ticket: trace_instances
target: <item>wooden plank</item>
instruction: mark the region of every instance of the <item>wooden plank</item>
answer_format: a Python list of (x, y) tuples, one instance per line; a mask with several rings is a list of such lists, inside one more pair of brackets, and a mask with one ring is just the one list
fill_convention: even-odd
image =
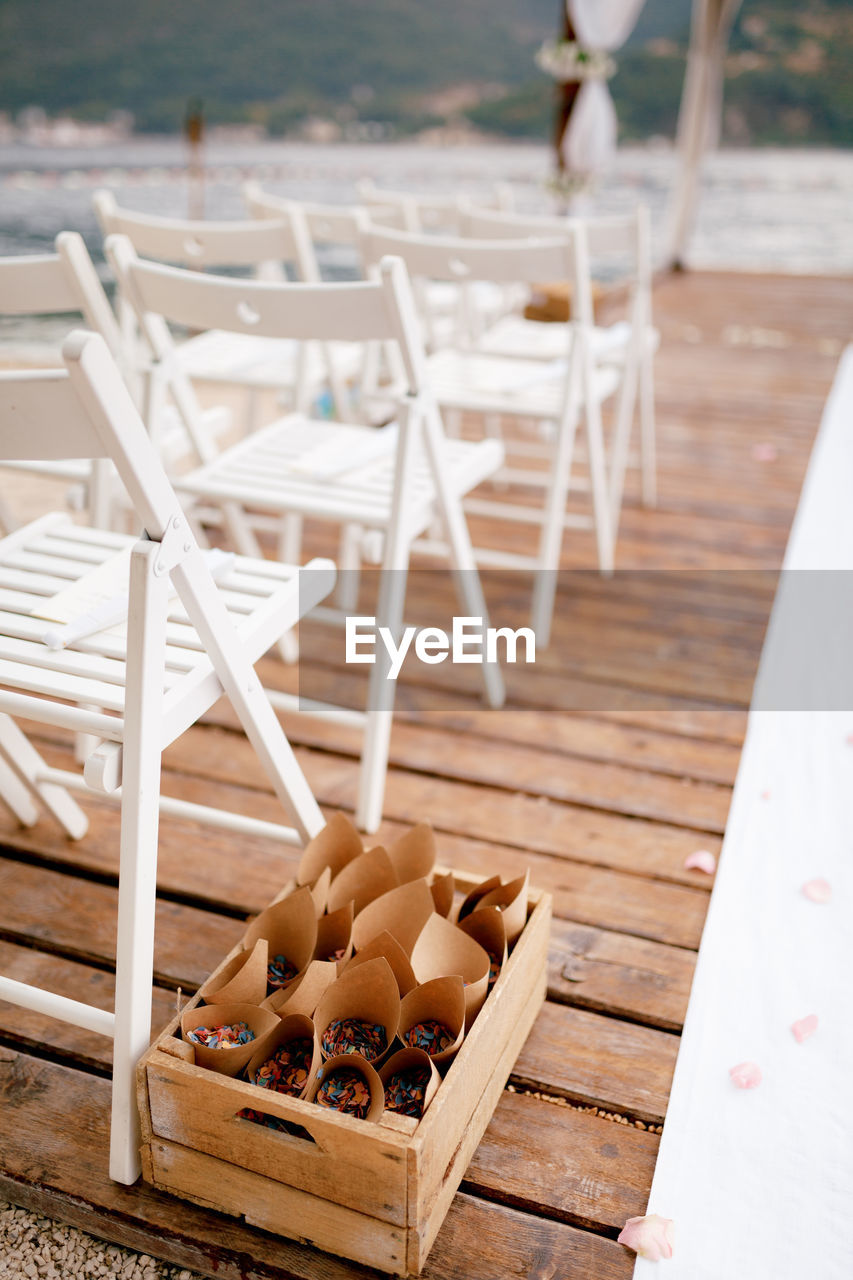
[(645, 1213), (659, 1141), (655, 1134), (531, 1097), (505, 1092), (482, 1143), (476, 1151), (464, 1179), (463, 1188), (514, 1207), (542, 1213), (577, 1226), (600, 1230), (603, 1224), (619, 1231), (628, 1218)]
[(584, 1011), (545, 1003), (512, 1073), (513, 1082), (522, 1087), (549, 1092), (587, 1105), (602, 1106), (648, 1123), (659, 1123), (664, 1117), (678, 1046), (678, 1038), (663, 1032), (629, 1024)]
[[(3, 1153), (0, 1196), (131, 1248), (193, 1270), (214, 1280), (369, 1280), (375, 1273), (154, 1191), (141, 1183), (127, 1189), (109, 1181), (105, 1170), (110, 1087), (105, 1080), (0, 1048), (0, 1149)], [(605, 1280), (630, 1280), (632, 1258), (611, 1240), (464, 1195), (457, 1195), (424, 1273), (425, 1280), (458, 1280), (460, 1256), (465, 1259), (466, 1279), (491, 1280), (507, 1274), (557, 1276), (573, 1271)]]

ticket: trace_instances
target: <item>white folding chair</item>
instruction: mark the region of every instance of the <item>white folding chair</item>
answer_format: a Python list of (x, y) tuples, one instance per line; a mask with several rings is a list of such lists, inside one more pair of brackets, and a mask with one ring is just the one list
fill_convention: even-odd
[[(332, 562), (317, 562), (300, 595), (298, 570), (274, 562), (235, 559), (217, 588), (117, 367), (100, 336), (75, 330), (63, 343), (64, 370), (0, 373), (0, 457), (11, 460), (108, 457), (115, 466), (145, 531), (140, 540), (75, 525), (63, 514), (42, 518), (0, 540), (0, 796), (23, 823), (32, 826), (46, 809), (74, 840), (84, 837), (88, 823), (70, 789), (108, 793), (121, 803), (115, 1012), (109, 1012), (0, 976), (0, 998), (114, 1038), (110, 1173), (119, 1182), (132, 1183), (139, 1174), (139, 1128), (134, 1085), (135, 1064), (149, 1043), (159, 810), (293, 843), (303, 843), (324, 825), (320, 812), (252, 664), (335, 580)], [(160, 753), (223, 694), (227, 694), (277, 794), (292, 816), (294, 827), (280, 826), (182, 801), (160, 798)], [(91, 597), (88, 574), (122, 551), (127, 626), (79, 638), (71, 647), (51, 651), (43, 641), (55, 594), (79, 581)], [(13, 717), (96, 735), (100, 743), (87, 760), (83, 775), (48, 767)]]
[[(414, 279), (413, 286), (424, 330), (424, 341), (429, 352), (457, 342), (472, 313), (482, 317), (484, 323), (493, 323), (519, 301), (511, 286), (500, 286), (489, 280), (461, 281)], [(465, 235), (464, 226), (469, 199), (465, 194), (423, 194), (378, 188), (370, 179), (364, 179), (357, 186), (359, 198), (374, 224), (420, 233), (446, 235)], [(511, 210), (513, 206), (512, 190), (505, 184), (495, 184), (493, 188), (478, 195), (480, 207), (498, 210)]]
[[(579, 305), (570, 324), (563, 326), (565, 346), (562, 358), (548, 364), (532, 359), (510, 359), (461, 348), (445, 349), (430, 356), (427, 367), (435, 396), (443, 409), (476, 413), (484, 418), (487, 430), (498, 433), (502, 418), (528, 419), (546, 431), (546, 468), (512, 465), (497, 476), (512, 485), (542, 490), (545, 499), (541, 505), (492, 499), (469, 499), (467, 510), (511, 522), (530, 523), (540, 527), (538, 552), (534, 556), (482, 548), (477, 549), (478, 562), (535, 570), (531, 620), (540, 646), (548, 643), (564, 527), (594, 527), (600, 570), (613, 571), (614, 546), (601, 409), (602, 401), (615, 390), (619, 379), (614, 371), (596, 367), (591, 352), (592, 315), (584, 237), (569, 227), (559, 239), (478, 241), (456, 237), (435, 237), (370, 227), (363, 237), (363, 253), (368, 263), (395, 252), (405, 260), (412, 277), (469, 281), (487, 279), (501, 284), (571, 279)], [(583, 414), (593, 511), (592, 518), (566, 512), (577, 423)], [(538, 457), (542, 452), (542, 440), (510, 442), (509, 455)]]
[[(0, 313), (10, 316), (82, 315), (88, 325), (103, 336), (114, 358), (123, 361), (123, 343), (116, 319), (81, 236), (74, 232), (63, 232), (55, 239), (55, 253), (0, 258)], [(57, 458), (48, 460), (5, 461), (5, 467), (62, 480), (84, 489), (86, 506), (93, 523), (103, 525), (108, 522), (110, 493), (109, 466), (102, 460), (92, 463), (81, 458)], [(17, 520), (5, 499), (0, 495), (0, 523), (7, 532), (17, 527)]]
[[(617, 368), (621, 381), (611, 460), (611, 508), (616, 538), (632, 424), (639, 396), (641, 496), (645, 506), (656, 506), (656, 457), (654, 391), (654, 357), (661, 339), (652, 322), (650, 233), (648, 209), (640, 204), (630, 214), (570, 219), (585, 237), (591, 269), (604, 277), (612, 295), (616, 287), (628, 294), (624, 319), (605, 326), (591, 325), (591, 350), (596, 363)], [(511, 357), (522, 356), (551, 360), (560, 357), (565, 347), (560, 324), (544, 324), (518, 314), (503, 316), (478, 336), (476, 343), (478, 350)], [(531, 238), (563, 234), (568, 220), (469, 207), (463, 211), (463, 234), (476, 238)]]
[[(244, 511), (273, 513), (285, 518), (286, 559), (296, 558), (301, 519), (306, 516), (380, 535), (382, 576), (376, 620), (397, 635), (402, 622), (406, 573), (414, 540), (437, 519), (443, 523), (455, 582), (466, 614), (488, 620), (460, 498), (501, 467), (504, 450), (498, 441), (467, 442), (447, 439), (427, 378), (412, 296), (403, 263), (391, 260), (379, 264), (378, 280), (307, 285), (217, 279), (138, 259), (125, 237), (110, 237), (106, 250), (126, 296), (134, 303), (143, 333), (166, 322), (272, 336), (397, 344), (407, 381), (397, 403), (397, 425), (380, 429), (313, 420), (297, 413), (267, 426), (176, 482), (180, 491), (205, 502), (221, 502)], [(392, 712), (385, 702), (385, 669), (378, 660), (371, 670), (366, 714), (355, 717), (365, 730), (357, 809), (358, 824), (373, 831), (381, 819)], [(496, 665), (482, 665), (486, 696), (493, 706), (503, 702), (503, 683)], [(353, 711), (329, 710), (329, 717), (353, 724)], [(283, 695), (271, 695), (278, 706), (293, 707)]]
[[(147, 258), (200, 270), (242, 269), (270, 279), (285, 279), (285, 267), (290, 264), (297, 278), (310, 283), (320, 279), (311, 239), (298, 212), (264, 221), (210, 222), (146, 215), (118, 207), (111, 192), (101, 190), (92, 199), (104, 236), (120, 233), (128, 237), (138, 253)], [(294, 408), (304, 410), (328, 387), (340, 413), (347, 405), (347, 382), (360, 373), (361, 352), (351, 346), (308, 343), (218, 332), (205, 325), (204, 332), (196, 334), (176, 348), (175, 360), (186, 377), (199, 381), (232, 384), (248, 390), (248, 428), (257, 426), (259, 392), (271, 390), (287, 397)], [(122, 308), (123, 325), (132, 333), (133, 308)]]

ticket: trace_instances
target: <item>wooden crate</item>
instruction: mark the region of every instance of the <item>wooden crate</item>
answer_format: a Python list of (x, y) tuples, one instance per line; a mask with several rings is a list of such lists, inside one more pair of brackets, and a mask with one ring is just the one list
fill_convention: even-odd
[[(187, 1059), (187, 1048), (176, 1036), (176, 1016), (139, 1064), (139, 1097), (143, 1137), (143, 1177), (153, 1185), (201, 1205), (244, 1218), (245, 1222), (398, 1275), (420, 1272), (461, 1179), (493, 1113), (517, 1057), (545, 997), (551, 902), (549, 894), (530, 890), (527, 922), (508, 960), (422, 1120), (385, 1113), (376, 1124), (264, 1090), (262, 1110), (301, 1127), (305, 1138), (278, 1132), (237, 1117), (243, 1107), (260, 1107), (257, 1087), (198, 1067)], [(466, 892), (482, 878), (455, 872), (457, 886)]]

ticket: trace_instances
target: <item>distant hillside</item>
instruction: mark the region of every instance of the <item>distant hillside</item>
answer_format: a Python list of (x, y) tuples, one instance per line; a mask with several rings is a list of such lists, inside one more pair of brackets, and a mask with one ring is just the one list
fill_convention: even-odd
[[(532, 58), (541, 40), (557, 32), (561, 0), (243, 0), (144, 0), (128, 5), (93, 0), (0, 0), (0, 110), (14, 115), (31, 104), (95, 121), (119, 109), (132, 111), (140, 131), (173, 131), (181, 127), (189, 98), (201, 97), (208, 122), (254, 123), (273, 135), (299, 131), (311, 116), (327, 122), (329, 128), (357, 137), (362, 126), (394, 136), (450, 123), (515, 137), (548, 137), (554, 97), (554, 84), (536, 69)], [(724, 139), (731, 142), (853, 145), (853, 2), (843, 0), (745, 0), (735, 27), (727, 68)], [(648, 0), (611, 85), (625, 139), (673, 133), (681, 88), (692, 0)]]

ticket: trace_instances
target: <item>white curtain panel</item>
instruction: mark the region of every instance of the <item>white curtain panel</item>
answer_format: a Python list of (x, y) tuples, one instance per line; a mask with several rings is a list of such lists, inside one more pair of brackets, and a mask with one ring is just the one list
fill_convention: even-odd
[[(562, 144), (565, 162), (569, 171), (581, 174), (596, 174), (605, 168), (617, 148), (617, 118), (611, 95), (604, 80), (589, 79), (581, 84)], [(645, 0), (567, 0), (567, 9), (579, 43), (586, 48), (611, 52), (624, 44), (634, 27)]]
[(611, 51), (619, 48), (624, 44), (634, 27), (645, 0), (567, 0), (567, 9), (579, 42), (586, 47)]

